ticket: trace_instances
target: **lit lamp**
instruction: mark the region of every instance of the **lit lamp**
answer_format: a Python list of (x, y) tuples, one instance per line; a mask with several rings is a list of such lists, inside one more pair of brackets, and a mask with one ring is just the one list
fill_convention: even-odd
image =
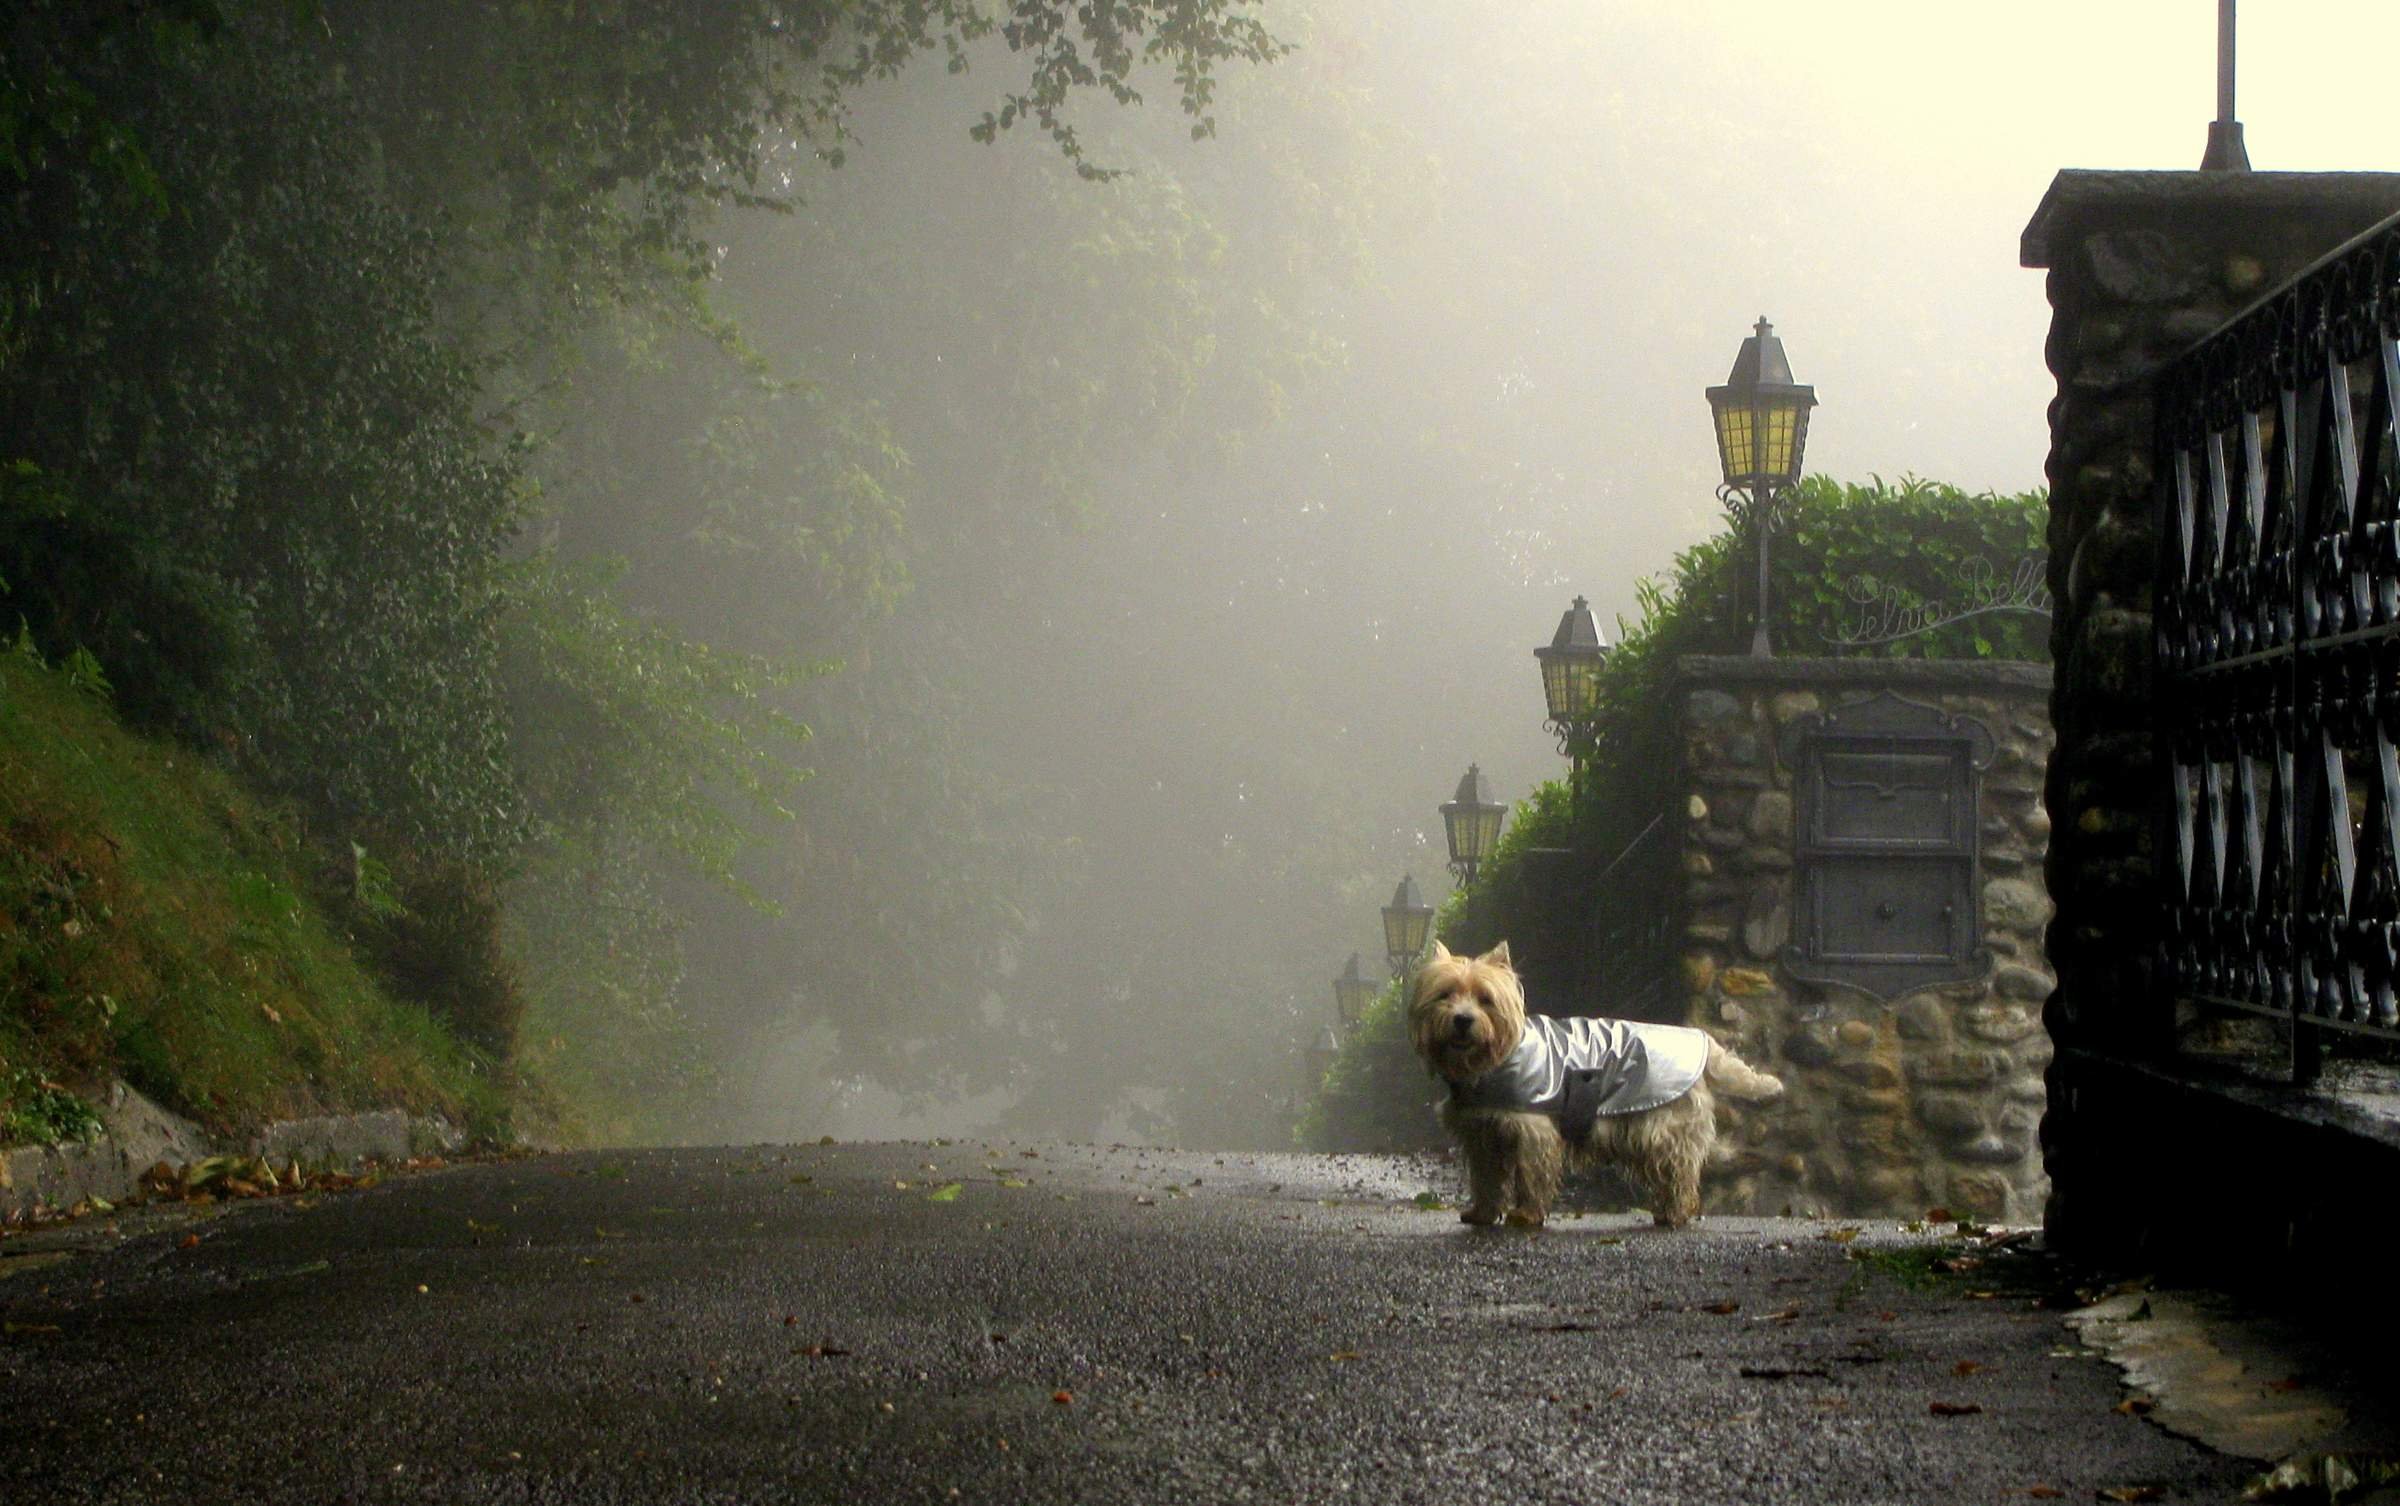
[(1491, 800), (1489, 787), (1478, 766), (1472, 763), (1458, 784), (1453, 800), (1440, 806), (1450, 855), (1449, 867), (1463, 884), (1472, 884), (1481, 865), (1490, 860), (1498, 844), (1507, 807)]
[(1361, 975), (1359, 956), (1353, 952), (1343, 974), (1334, 980), (1338, 1022), (1344, 1031), (1353, 1030), (1376, 994), (1376, 985)]
[(1815, 406), (1813, 388), (1795, 384), (1782, 344), (1763, 315), (1740, 351), (1725, 385), (1709, 388), (1705, 394), (1712, 409), (1724, 482), (1718, 493), (1737, 525), (1754, 534), (1757, 562), (1752, 656), (1770, 657), (1768, 586), (1769, 539), (1777, 497), (1800, 477), (1810, 409)]
[(1426, 947), (1435, 910), (1424, 902), (1412, 876), (1404, 876), (1390, 901), (1381, 911), (1387, 945), (1387, 957), (1392, 975), (1397, 978), (1404, 974)]
[(1598, 713), (1600, 673), (1610, 652), (1586, 599), (1579, 594), (1562, 616), (1551, 644), (1533, 650), (1540, 666), (1547, 710), (1546, 725), (1557, 740), (1561, 754), (1581, 758)]

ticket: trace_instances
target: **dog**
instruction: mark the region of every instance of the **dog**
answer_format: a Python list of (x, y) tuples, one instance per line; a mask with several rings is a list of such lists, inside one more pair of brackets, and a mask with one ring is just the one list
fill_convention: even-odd
[(1411, 1041), (1432, 1072), (1451, 1085), (1440, 1115), (1461, 1146), (1468, 1173), (1470, 1199), (1460, 1218), (1470, 1225), (1542, 1226), (1570, 1161), (1615, 1163), (1647, 1187), (1658, 1226), (1679, 1229), (1699, 1214), (1701, 1171), (1716, 1137), (1717, 1097), (1764, 1103), (1781, 1095), (1783, 1082), (1751, 1067), (1702, 1030), (1617, 1020), (1529, 1016), (1506, 941), (1477, 958), (1454, 956), (1438, 940), (1414, 979), (1410, 1013)]

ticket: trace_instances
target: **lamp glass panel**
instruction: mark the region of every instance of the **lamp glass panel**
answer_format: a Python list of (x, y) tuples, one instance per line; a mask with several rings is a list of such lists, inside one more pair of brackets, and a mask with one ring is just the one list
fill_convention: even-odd
[(1600, 697), (1600, 677), (1602, 665), (1596, 661), (1584, 661), (1573, 666), (1572, 718), (1579, 720), (1589, 718), (1597, 709)]
[(1481, 854), (1475, 850), (1476, 828), (1473, 809), (1469, 807), (1452, 806), (1443, 810), (1446, 837), (1451, 859), (1455, 862), (1470, 862), (1479, 860)]
[(1407, 940), (1409, 927), (1407, 910), (1386, 907), (1382, 913), (1386, 938), (1386, 954), (1413, 954), (1415, 949)]
[(1777, 477), (1789, 477), (1792, 471), (1792, 455), (1797, 407), (1790, 404), (1777, 404), (1762, 408), (1760, 428), (1762, 439), (1758, 468), (1759, 474)]
[(1488, 860), (1496, 850), (1506, 812), (1505, 806), (1494, 806), (1475, 812), (1475, 855), (1478, 861)]
[(1573, 665), (1564, 655), (1555, 654), (1540, 661), (1548, 715), (1554, 720), (1571, 720), (1575, 715), (1576, 678)]
[(1722, 469), (1728, 481), (1735, 481), (1751, 473), (1754, 429), (1752, 412), (1747, 408), (1727, 403), (1716, 410), (1717, 432)]

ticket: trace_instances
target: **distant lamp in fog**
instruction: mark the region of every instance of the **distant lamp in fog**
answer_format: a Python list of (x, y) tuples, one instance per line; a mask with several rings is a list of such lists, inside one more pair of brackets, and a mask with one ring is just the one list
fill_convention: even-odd
[(1494, 856), (1508, 807), (1492, 800), (1488, 782), (1473, 763), (1458, 784), (1453, 800), (1440, 806), (1449, 850), (1451, 871), (1465, 884), (1472, 885), (1480, 868)]
[(1342, 1030), (1346, 1032), (1356, 1027), (1377, 991), (1375, 984), (1361, 975), (1359, 955), (1353, 952), (1343, 973), (1334, 980), (1337, 1009), (1337, 1019)]
[(1404, 876), (1390, 901), (1381, 911), (1387, 945), (1387, 956), (1393, 976), (1399, 977), (1411, 967), (1427, 945), (1435, 912), (1433, 907), (1424, 903), (1412, 876)]
[(1552, 642), (1533, 651), (1540, 665), (1547, 710), (1546, 725), (1557, 740), (1561, 753), (1581, 758), (1599, 709), (1600, 673), (1610, 652), (1586, 599), (1579, 595), (1562, 615)]
[(1768, 541), (1774, 525), (1773, 512), (1778, 496), (1800, 478), (1810, 412), (1816, 403), (1812, 387), (1796, 384), (1781, 342), (1762, 315), (1751, 338), (1745, 339), (1726, 383), (1705, 391), (1713, 414), (1723, 481), (1718, 493), (1737, 525), (1754, 536), (1757, 564), (1751, 654), (1769, 657)]

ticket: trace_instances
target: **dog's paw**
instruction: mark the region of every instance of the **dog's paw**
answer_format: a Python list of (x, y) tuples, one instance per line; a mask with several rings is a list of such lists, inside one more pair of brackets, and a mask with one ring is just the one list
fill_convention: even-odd
[(1501, 1217), (1496, 1210), (1472, 1207), (1460, 1211), (1460, 1222), (1479, 1227), (1489, 1226), (1498, 1222)]
[(1544, 1226), (1546, 1215), (1540, 1211), (1512, 1210), (1507, 1216), (1506, 1221), (1511, 1227), (1533, 1229), (1538, 1229)]

